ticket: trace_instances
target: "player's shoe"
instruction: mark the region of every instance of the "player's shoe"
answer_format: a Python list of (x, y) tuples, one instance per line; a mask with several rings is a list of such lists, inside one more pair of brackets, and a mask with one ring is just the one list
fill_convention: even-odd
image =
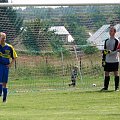
[(99, 91), (104, 91), (102, 92), (109, 90), (107, 88), (103, 88)]
[(7, 102), (6, 101), (6, 98), (3, 98), (3, 103)]
[(114, 90), (118, 92), (120, 90), (118, 88)]

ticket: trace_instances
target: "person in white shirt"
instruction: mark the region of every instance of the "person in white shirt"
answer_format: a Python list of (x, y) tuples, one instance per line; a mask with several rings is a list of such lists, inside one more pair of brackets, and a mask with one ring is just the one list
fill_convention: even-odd
[[(104, 86), (101, 90), (101, 91), (105, 91), (108, 90), (109, 83), (110, 79), (110, 72), (113, 72), (114, 74), (115, 87), (115, 91), (119, 91), (119, 71), (118, 73), (119, 65), (119, 57), (120, 47), (120, 43), (118, 39), (116, 37), (115, 39), (116, 29), (112, 26), (109, 31), (110, 38), (106, 39), (104, 44), (104, 48), (103, 55), (104, 56), (103, 59), (104, 66), (103, 64), (104, 68), (104, 73), (105, 71), (104, 76)], [(110, 52), (106, 52), (109, 54), (104, 54), (104, 52), (105, 52), (108, 51)]]

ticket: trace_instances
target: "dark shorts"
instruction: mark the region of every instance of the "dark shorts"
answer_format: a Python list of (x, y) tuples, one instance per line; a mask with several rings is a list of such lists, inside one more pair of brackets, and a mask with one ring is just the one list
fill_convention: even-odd
[(0, 83), (7, 83), (8, 81), (9, 68), (7, 67), (5, 66), (7, 65), (0, 64)]
[(116, 63), (106, 63), (104, 68), (104, 72), (105, 71), (109, 72), (118, 71), (119, 66), (119, 62), (114, 62)]

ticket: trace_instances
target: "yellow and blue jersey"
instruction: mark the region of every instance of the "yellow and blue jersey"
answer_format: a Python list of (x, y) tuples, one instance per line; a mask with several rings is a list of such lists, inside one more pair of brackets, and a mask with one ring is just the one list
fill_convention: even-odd
[(10, 60), (13, 59), (17, 58), (17, 54), (12, 45), (5, 43), (5, 45), (4, 46), (0, 45), (0, 64), (2, 64), (6, 65), (10, 64)]

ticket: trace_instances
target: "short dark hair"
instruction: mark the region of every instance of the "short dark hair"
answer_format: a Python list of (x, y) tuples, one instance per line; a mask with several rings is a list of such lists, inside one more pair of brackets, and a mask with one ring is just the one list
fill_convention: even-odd
[(110, 26), (110, 29), (114, 29), (115, 34), (116, 32), (116, 28), (114, 26)]

